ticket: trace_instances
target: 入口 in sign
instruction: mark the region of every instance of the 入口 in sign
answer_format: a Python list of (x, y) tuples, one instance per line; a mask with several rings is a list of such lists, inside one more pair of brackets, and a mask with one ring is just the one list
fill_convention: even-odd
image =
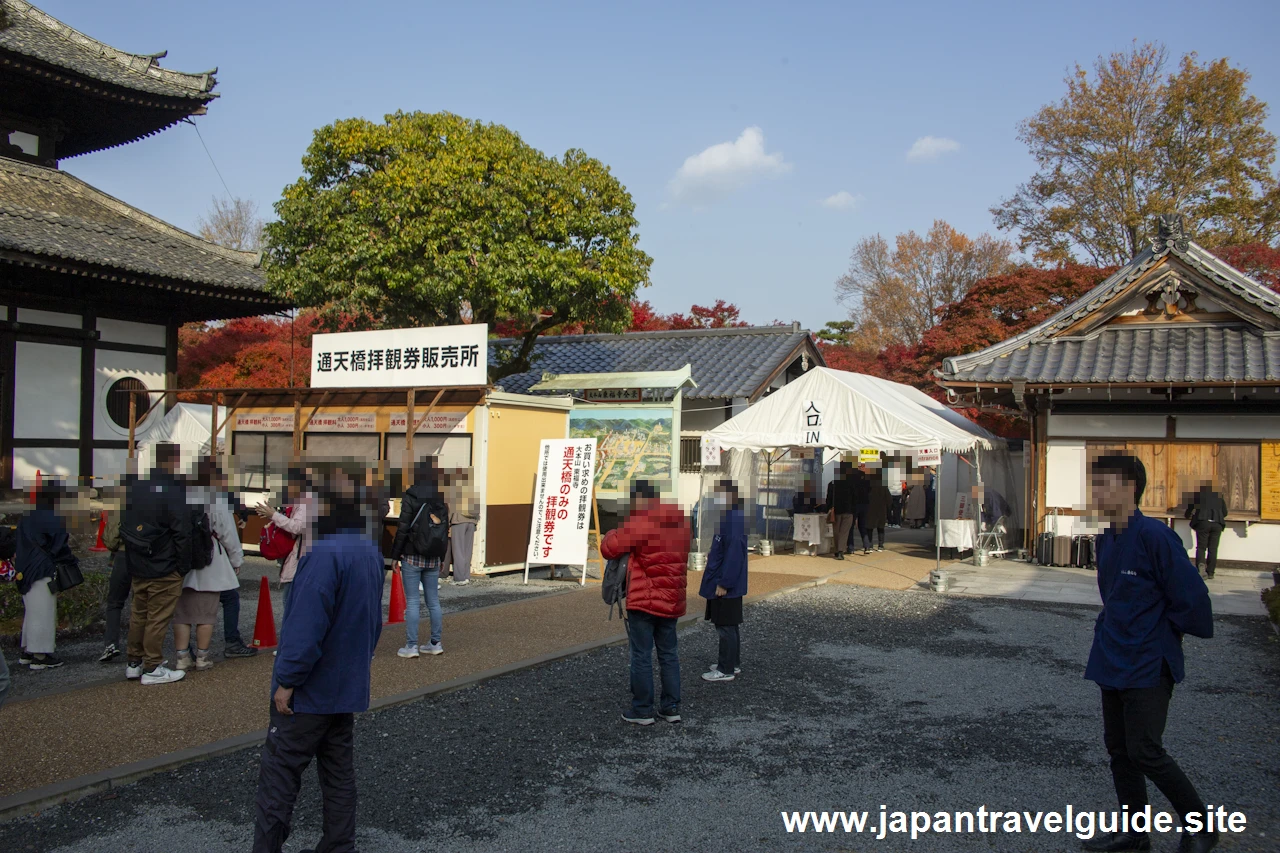
[(939, 465), (941, 461), (941, 453), (940, 448), (936, 447), (917, 449), (914, 454), (917, 466), (932, 466)]
[(821, 445), (821, 431), (823, 423), (823, 413), (826, 405), (821, 401), (815, 400), (808, 400), (804, 402), (800, 418), (803, 438), (802, 445), (811, 446)]
[(314, 335), (310, 387), (317, 388), (368, 387), (374, 388), (483, 386), (487, 384), (488, 330), (486, 324), (323, 334)]

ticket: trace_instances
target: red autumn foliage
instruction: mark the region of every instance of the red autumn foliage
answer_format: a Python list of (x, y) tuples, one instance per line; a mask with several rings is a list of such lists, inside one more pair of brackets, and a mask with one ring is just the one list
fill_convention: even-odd
[(1243, 245), (1223, 247), (1213, 252), (1220, 258), (1232, 266), (1248, 275), (1265, 286), (1280, 292), (1280, 248), (1263, 243), (1252, 243)]

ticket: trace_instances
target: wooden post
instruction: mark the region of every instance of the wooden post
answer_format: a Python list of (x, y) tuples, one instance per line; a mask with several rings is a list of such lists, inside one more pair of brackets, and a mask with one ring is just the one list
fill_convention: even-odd
[(413, 483), (413, 476), (414, 466), (413, 451), (415, 427), (415, 405), (416, 389), (410, 388), (407, 392), (405, 456), (402, 461), (402, 488), (406, 491)]
[(211, 418), (210, 461), (216, 463), (217, 458), (216, 439), (219, 426), (218, 412), (219, 394), (216, 390), (212, 395)]
[(293, 445), (292, 454), (295, 465), (300, 460), (302, 448), (302, 438), (304, 425), (301, 418), (301, 401), (300, 397), (295, 397), (294, 402), (294, 416)]
[(129, 393), (129, 400), (128, 404), (129, 412), (128, 443), (128, 458), (135, 458), (136, 446), (135, 435), (136, 431), (137, 409), (137, 399), (136, 392), (131, 390)]

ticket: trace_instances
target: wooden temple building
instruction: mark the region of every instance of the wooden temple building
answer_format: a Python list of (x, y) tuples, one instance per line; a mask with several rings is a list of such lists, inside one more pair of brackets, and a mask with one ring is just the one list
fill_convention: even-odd
[[(190, 74), (160, 67), (164, 53), (141, 55), (122, 52), (79, 32), (21, 0), (0, 0), (0, 239), (0, 489), (20, 488), (32, 481), (36, 472), (86, 483), (124, 471), (129, 428), (127, 389), (176, 388), (178, 328), (182, 323), (266, 314), (288, 307), (264, 293), (259, 255), (220, 247), (132, 207), (59, 169), (65, 160), (140, 140), (204, 113), (216, 95), (214, 71)], [(171, 395), (137, 426), (140, 440), (174, 402)]]

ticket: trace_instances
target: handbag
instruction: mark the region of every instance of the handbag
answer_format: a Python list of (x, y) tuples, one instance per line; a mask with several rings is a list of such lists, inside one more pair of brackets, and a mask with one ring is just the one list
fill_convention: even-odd
[(83, 583), (84, 577), (77, 562), (69, 561), (64, 561), (55, 564), (55, 573), (52, 584), (54, 593), (65, 592)]

